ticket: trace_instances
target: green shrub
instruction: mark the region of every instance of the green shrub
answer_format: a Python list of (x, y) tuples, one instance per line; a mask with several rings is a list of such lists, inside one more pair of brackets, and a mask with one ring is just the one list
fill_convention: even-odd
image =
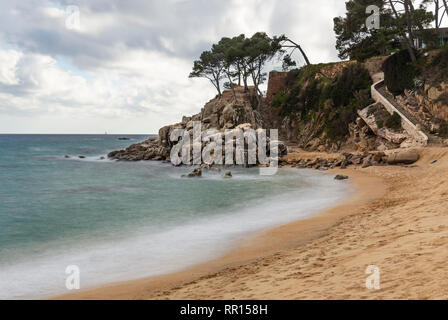
[(387, 128), (398, 130), (402, 128), (401, 125), (401, 118), (399, 114), (395, 112), (386, 119), (386, 123), (385, 124)]
[[(367, 70), (359, 63), (355, 63), (357, 64), (352, 64), (346, 67), (341, 74), (331, 86), (330, 98), (334, 101), (334, 106), (339, 106), (348, 105), (353, 98), (354, 98), (355, 92), (362, 90), (369, 89), (371, 84), (371, 78)], [(359, 107), (365, 107), (364, 105)]]
[(380, 119), (376, 121), (377, 127), (380, 128), (380, 129), (384, 127), (384, 121)]
[(344, 69), (339, 77), (335, 79), (325, 92), (324, 99), (330, 99), (333, 103), (333, 108), (336, 111), (333, 117), (327, 121), (327, 125), (325, 130), (328, 138), (333, 141), (342, 140), (348, 135), (348, 125), (352, 122), (356, 120), (357, 115), (356, 110), (361, 109), (371, 104), (372, 100), (370, 94), (370, 87), (372, 83), (369, 73), (362, 64), (356, 63), (348, 66)]
[(402, 50), (387, 58), (384, 62), (382, 68), (384, 72), (385, 83), (390, 92), (392, 92), (395, 96), (403, 93), (405, 89), (412, 89), (414, 86), (414, 80), (420, 73), (419, 68), (412, 63), (408, 50)]
[(288, 98), (288, 94), (284, 93), (285, 92), (280, 92), (275, 95), (272, 102), (272, 106), (275, 107), (279, 107), (283, 105), (287, 99)]

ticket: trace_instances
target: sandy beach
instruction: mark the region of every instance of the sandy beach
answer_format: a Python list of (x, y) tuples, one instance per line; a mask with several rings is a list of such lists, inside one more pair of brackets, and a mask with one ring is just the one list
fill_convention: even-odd
[[(448, 148), (415, 148), (421, 158), (416, 164), (405, 166), (373, 166), (368, 168), (352, 167), (345, 169), (330, 170), (329, 174), (341, 173), (348, 175), (357, 192), (344, 203), (321, 213), (314, 217), (278, 227), (265, 232), (241, 245), (225, 256), (174, 274), (113, 284), (56, 297), (56, 299), (448, 299), (448, 271), (445, 266), (448, 259), (448, 183), (445, 178), (448, 172)], [(376, 265), (380, 270), (380, 290), (368, 290), (365, 286), (367, 265)], [(288, 157), (317, 157), (323, 155), (318, 153), (291, 153)]]

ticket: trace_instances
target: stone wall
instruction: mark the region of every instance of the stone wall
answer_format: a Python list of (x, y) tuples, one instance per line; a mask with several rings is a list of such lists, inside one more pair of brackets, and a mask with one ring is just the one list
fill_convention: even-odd
[(286, 86), (286, 80), (288, 73), (289, 72), (283, 72), (271, 71), (269, 74), (268, 84), (266, 97), (266, 101), (267, 105), (271, 105), (272, 101), (276, 94), (284, 90)]

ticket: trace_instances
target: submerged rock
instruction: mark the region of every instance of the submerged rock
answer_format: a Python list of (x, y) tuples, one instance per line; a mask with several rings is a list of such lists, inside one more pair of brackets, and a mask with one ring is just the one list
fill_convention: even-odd
[(202, 175), (202, 170), (201, 168), (197, 168), (195, 169), (190, 173), (186, 175), (182, 175), (183, 179), (185, 176), (186, 178), (201, 177)]
[(224, 178), (232, 178), (232, 174), (231, 171), (227, 171), (224, 176)]
[(336, 175), (334, 179), (337, 180), (344, 180), (349, 179), (349, 177), (345, 175), (338, 175), (340, 174)]

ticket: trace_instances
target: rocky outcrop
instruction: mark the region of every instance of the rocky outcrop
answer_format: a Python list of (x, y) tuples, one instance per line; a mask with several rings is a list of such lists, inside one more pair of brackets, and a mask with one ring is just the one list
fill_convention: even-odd
[(436, 86), (426, 84), (419, 90), (411, 92), (407, 90), (405, 90), (404, 94), (396, 97), (398, 103), (408, 110), (416, 118), (422, 123), (425, 128), (431, 131), (437, 131), (439, 121), (436, 120), (448, 121), (448, 82), (442, 82)]
[[(177, 142), (171, 141), (170, 137), (174, 130), (178, 129), (182, 129), (188, 132), (191, 138), (191, 143), (195, 143), (193, 140), (193, 129), (195, 121), (200, 123), (202, 132), (206, 130), (213, 129), (221, 133), (230, 131), (230, 135), (235, 130), (241, 130), (244, 132), (251, 129), (255, 130), (262, 127), (261, 115), (252, 107), (256, 101), (254, 89), (250, 87), (248, 92), (244, 92), (244, 88), (238, 86), (235, 90), (235, 97), (231, 91), (223, 92), (222, 97), (212, 99), (202, 108), (201, 112), (190, 117), (184, 116), (181, 122), (160, 128), (158, 137), (149, 139), (141, 143), (134, 144), (123, 150), (114, 151), (108, 154), (108, 157), (112, 159), (133, 161), (146, 160), (170, 160), (170, 153), (172, 148)], [(287, 150), (286, 145), (278, 141), (269, 141), (269, 137), (267, 140), (268, 144), (276, 143), (279, 148), (279, 156), (286, 154)], [(245, 159), (247, 163), (247, 154), (248, 150), (245, 150)], [(202, 143), (203, 148), (206, 143)]]
[(171, 148), (163, 146), (160, 139), (152, 138), (140, 143), (134, 144), (123, 150), (113, 151), (108, 154), (108, 157), (112, 159), (132, 161), (147, 160), (162, 160), (169, 159), (170, 149)]
[(338, 168), (344, 169), (351, 165), (361, 166), (365, 168), (370, 166), (379, 165), (387, 165), (387, 157), (384, 152), (366, 152), (361, 154), (347, 153), (342, 153), (339, 157), (323, 158), (318, 157), (316, 158), (292, 159), (287, 157), (282, 159), (279, 164), (286, 166), (290, 166), (298, 168), (308, 168), (321, 170), (325, 171), (329, 169)]

